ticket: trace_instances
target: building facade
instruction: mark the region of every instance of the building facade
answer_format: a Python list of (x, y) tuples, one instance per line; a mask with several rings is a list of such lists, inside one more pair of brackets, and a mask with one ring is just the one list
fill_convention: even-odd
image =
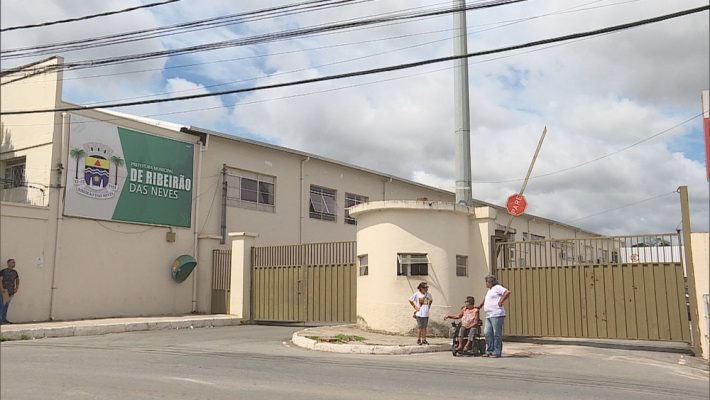
[[(307, 153), (200, 129), (103, 110), (82, 110), (77, 112), (2, 115), (2, 150), (0, 154), (0, 173), (4, 176), (1, 209), (1, 259), (16, 258), (24, 288), (13, 301), (9, 319), (16, 321), (175, 314), (210, 311), (212, 249), (229, 249), (228, 232), (245, 231), (258, 233), (255, 245), (287, 244), (355, 240), (356, 220), (347, 215), (347, 207), (371, 200), (427, 198), (438, 201), (453, 201), (450, 192)], [(2, 74), (2, 111), (42, 109), (74, 106), (62, 101), (61, 58), (53, 58)], [(178, 283), (170, 279), (172, 262), (181, 255), (191, 255), (199, 265), (186, 281)]]

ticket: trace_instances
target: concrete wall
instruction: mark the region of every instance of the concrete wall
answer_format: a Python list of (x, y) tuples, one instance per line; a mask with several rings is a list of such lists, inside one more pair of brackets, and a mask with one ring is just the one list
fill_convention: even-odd
[(692, 255), (695, 276), (695, 280), (699, 317), (699, 324), (701, 336), (701, 342), (703, 358), (710, 359), (710, 334), (708, 325), (710, 320), (710, 315), (706, 314), (706, 307), (703, 297), (704, 294), (710, 294), (710, 233), (691, 233)]
[(2, 245), (0, 247), (0, 269), (5, 268), (7, 259), (12, 258), (16, 259), (16, 269), (20, 277), (20, 289), (13, 299), (9, 311), (8, 320), (15, 322), (46, 320), (49, 314), (50, 292), (52, 271), (51, 252), (53, 248), (49, 242), (50, 235), (49, 212), (48, 208), (28, 205), (8, 203), (2, 202), (0, 206), (0, 221)]

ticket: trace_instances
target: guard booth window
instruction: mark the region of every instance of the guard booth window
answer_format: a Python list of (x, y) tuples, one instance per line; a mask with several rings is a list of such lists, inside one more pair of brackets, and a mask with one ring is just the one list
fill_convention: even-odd
[(426, 253), (399, 253), (397, 257), (397, 276), (417, 276), (428, 275), (428, 271), (429, 261)]

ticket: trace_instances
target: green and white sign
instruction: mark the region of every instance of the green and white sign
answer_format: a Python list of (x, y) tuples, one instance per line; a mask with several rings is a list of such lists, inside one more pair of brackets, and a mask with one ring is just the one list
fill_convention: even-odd
[(184, 227), (190, 227), (193, 195), (193, 172), (194, 144), (136, 131), (105, 122), (72, 115), (69, 143), (69, 162), (65, 208), (65, 215), (107, 220)]

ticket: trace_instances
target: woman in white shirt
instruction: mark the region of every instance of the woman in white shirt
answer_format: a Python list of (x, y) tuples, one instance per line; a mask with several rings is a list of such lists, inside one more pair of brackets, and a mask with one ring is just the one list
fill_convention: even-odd
[(483, 305), (486, 316), (485, 332), (486, 342), (486, 354), (481, 357), (496, 358), (501, 357), (502, 351), (502, 345), (503, 325), (506, 313), (503, 305), (510, 295), (510, 291), (498, 283), (497, 278), (493, 275), (487, 275), (485, 278), (485, 284), (488, 289)]

